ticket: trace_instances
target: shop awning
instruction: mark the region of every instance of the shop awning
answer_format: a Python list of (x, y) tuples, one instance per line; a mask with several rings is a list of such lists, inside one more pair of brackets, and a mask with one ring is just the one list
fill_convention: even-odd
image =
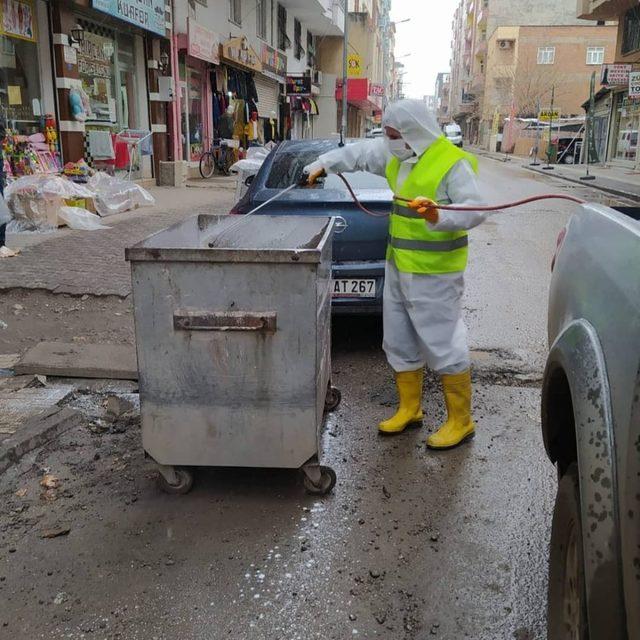
[[(349, 104), (363, 111), (373, 114), (382, 111), (381, 96), (371, 96), (371, 84), (367, 78), (349, 78), (347, 81), (347, 100)], [(336, 100), (341, 101), (343, 97), (342, 81), (337, 79), (336, 86), (336, 93), (335, 91)]]

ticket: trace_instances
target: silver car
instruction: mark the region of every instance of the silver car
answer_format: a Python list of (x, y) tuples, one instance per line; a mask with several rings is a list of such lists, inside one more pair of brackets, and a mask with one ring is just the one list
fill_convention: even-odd
[(559, 482), (553, 518), (549, 568), (548, 614), (548, 640), (628, 640), (640, 638), (640, 221), (640, 208), (614, 209), (598, 205), (586, 205), (571, 220), (559, 238), (550, 292), (548, 328), (550, 348), (542, 390), (542, 427), (547, 454), (557, 467)]

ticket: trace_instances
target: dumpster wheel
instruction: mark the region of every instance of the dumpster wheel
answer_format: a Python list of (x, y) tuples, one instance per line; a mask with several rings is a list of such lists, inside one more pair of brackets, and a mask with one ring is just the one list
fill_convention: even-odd
[(324, 406), (326, 412), (331, 412), (337, 409), (340, 404), (341, 400), (341, 393), (339, 389), (329, 384), (325, 400), (325, 408)]
[(170, 467), (171, 471), (167, 473), (165, 468), (159, 465), (157, 480), (157, 484), (162, 491), (168, 494), (180, 495), (188, 493), (192, 488), (194, 480), (194, 476), (191, 470), (181, 467)]
[(335, 485), (337, 480), (336, 472), (330, 467), (322, 465), (319, 465), (320, 479), (318, 484), (315, 484), (304, 468), (303, 469), (304, 476), (303, 481), (305, 489), (309, 494), (316, 495), (325, 495), (331, 492)]

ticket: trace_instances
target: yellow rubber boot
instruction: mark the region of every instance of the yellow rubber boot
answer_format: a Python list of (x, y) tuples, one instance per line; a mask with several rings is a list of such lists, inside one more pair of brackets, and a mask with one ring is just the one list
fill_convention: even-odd
[(421, 422), (423, 418), (422, 405), (423, 375), (423, 368), (418, 370), (406, 372), (397, 372), (395, 376), (399, 399), (399, 407), (395, 415), (391, 418), (379, 424), (379, 431), (385, 434), (393, 434), (402, 432), (409, 424)]
[(427, 439), (427, 447), (434, 449), (447, 449), (455, 447), (474, 435), (475, 427), (471, 417), (471, 380), (470, 369), (462, 373), (451, 375), (442, 375), (442, 382), (448, 416), (447, 420), (438, 430)]

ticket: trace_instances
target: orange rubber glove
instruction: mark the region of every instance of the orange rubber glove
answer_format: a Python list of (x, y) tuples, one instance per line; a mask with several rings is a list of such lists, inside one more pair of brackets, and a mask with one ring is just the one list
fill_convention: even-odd
[(306, 176), (308, 185), (311, 186), (315, 184), (319, 178), (326, 176), (326, 172), (324, 167), (318, 160), (306, 166), (303, 170), (303, 174)]
[(426, 197), (420, 196), (409, 202), (407, 206), (412, 209), (416, 210), (418, 214), (425, 218), (425, 220), (432, 224), (436, 224), (439, 220), (439, 210), (436, 202)]

